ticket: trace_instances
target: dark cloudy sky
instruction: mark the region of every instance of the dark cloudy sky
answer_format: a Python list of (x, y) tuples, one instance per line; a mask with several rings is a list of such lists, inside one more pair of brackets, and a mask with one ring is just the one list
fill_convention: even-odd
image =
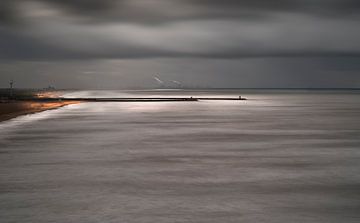
[(190, 86), (215, 87), (360, 87), (360, 0), (162, 0), (0, 0), (0, 87), (6, 87), (9, 79), (14, 79), (17, 87), (42, 87), (50, 84), (62, 88), (110, 88), (157, 87), (152, 76), (157, 76), (166, 81), (176, 80)]

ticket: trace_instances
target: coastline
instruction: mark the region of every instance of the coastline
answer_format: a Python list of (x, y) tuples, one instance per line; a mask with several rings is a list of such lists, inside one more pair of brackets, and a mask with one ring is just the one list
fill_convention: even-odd
[(1, 122), (15, 118), (19, 116), (31, 114), (40, 112), (48, 110), (55, 109), (72, 104), (76, 104), (80, 102), (74, 101), (70, 101), (48, 102), (24, 102), (14, 101), (10, 101), (8, 102), (4, 102), (0, 103), (0, 122)]

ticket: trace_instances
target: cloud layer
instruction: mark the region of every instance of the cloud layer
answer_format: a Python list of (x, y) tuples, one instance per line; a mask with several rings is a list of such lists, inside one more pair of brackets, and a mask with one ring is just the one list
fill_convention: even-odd
[(272, 1), (254, 0), (226, 0), (222, 1), (210, 0), (89, 0), (40, 0), (36, 1), (14, 0), (2, 0), (0, 10), (0, 58), (7, 60), (40, 60), (90, 59), (129, 58), (179, 57), (218, 58), (266, 57), (309, 56), (360, 56), (360, 32), (359, 1), (351, 0), (285, 0)]
[(152, 79), (155, 74), (163, 79), (179, 81), (189, 86), (234, 87), (360, 87), (360, 28), (360, 0), (175, 0), (0, 0), (0, 87), (6, 87), (9, 79), (14, 79), (18, 87), (42, 87), (50, 84), (62, 88), (107, 88), (156, 87), (157, 83)]

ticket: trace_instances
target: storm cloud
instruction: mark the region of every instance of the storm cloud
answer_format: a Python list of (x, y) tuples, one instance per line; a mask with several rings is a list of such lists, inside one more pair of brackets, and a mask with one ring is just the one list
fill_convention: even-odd
[[(340, 58), (351, 58), (353, 64), (360, 56), (360, 2), (355, 0), (280, 0), (274, 1), (254, 0), (79, 0), (1, 0), (0, 5), (0, 60), (7, 63), (18, 61), (75, 61), (122, 60), (145, 60), (172, 59), (178, 61), (178, 66), (182, 66), (181, 60), (195, 59), (207, 61), (212, 60), (240, 60), (252, 58), (295, 58), (304, 58), (303, 61), (309, 61), (305, 58), (330, 58), (329, 60), (336, 61)], [(236, 67), (235, 73), (241, 69)]]
[(92, 0), (88, 1), (78, 0), (54, 0), (32, 1), (13, 0), (2, 2), (0, 17), (3, 25), (0, 31), (1, 59), (74, 59), (107, 58), (194, 57), (233, 58), (261, 56), (359, 56), (360, 44), (358, 40), (360, 36), (358, 12), (360, 5), (359, 1), (347, 0), (343, 1), (327, 0), (302, 1), (294, 0), (280, 0), (275, 2), (255, 0), (251, 1), (175, 0), (171, 1), (159, 0)]

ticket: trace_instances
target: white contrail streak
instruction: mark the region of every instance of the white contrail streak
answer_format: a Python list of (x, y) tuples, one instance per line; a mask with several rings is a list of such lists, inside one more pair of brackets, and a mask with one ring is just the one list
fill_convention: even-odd
[(178, 85), (182, 85), (182, 83), (178, 81), (174, 80), (172, 80), (170, 81)]
[(161, 85), (165, 84), (164, 83), (162, 80), (155, 76), (153, 78)]

